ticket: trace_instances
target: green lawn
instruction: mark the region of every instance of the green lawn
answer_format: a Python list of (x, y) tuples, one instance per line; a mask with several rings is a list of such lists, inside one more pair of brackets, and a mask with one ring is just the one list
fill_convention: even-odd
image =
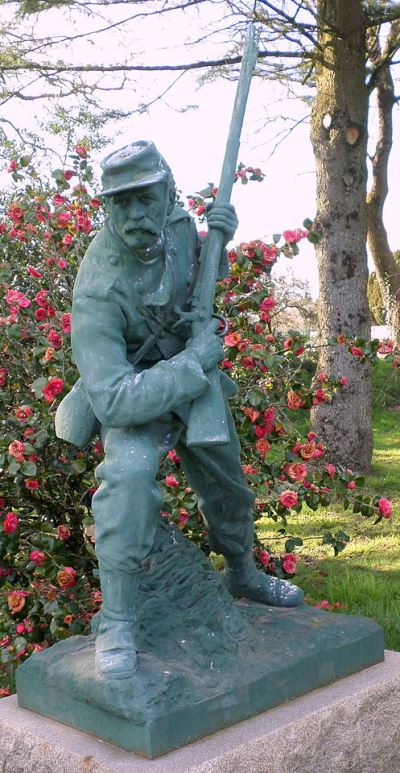
[[(308, 603), (314, 604), (325, 599), (331, 603), (342, 602), (341, 612), (364, 615), (373, 618), (383, 626), (385, 633), (385, 643), (387, 648), (400, 651), (400, 385), (400, 373), (391, 371), (387, 363), (380, 363), (374, 376), (374, 442), (373, 475), (367, 480), (370, 491), (385, 496), (393, 501), (394, 509), (391, 521), (384, 520), (374, 526), (372, 520), (340, 510), (340, 506), (328, 508), (315, 513), (307, 508), (299, 515), (295, 515), (290, 518), (288, 530), (305, 540), (305, 545), (299, 552), (298, 574), (295, 581), (304, 589)], [(320, 544), (320, 539), (311, 538), (341, 529), (351, 535), (351, 541), (345, 550), (335, 559), (332, 549)], [(267, 519), (262, 524), (262, 536), (272, 538), (279, 527)]]

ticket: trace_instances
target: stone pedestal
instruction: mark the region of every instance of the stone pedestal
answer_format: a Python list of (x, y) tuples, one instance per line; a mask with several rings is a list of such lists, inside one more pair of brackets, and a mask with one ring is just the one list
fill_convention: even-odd
[(400, 691), (400, 653), (386, 652), (385, 661), (283, 705), (154, 760), (146, 760), (17, 706), (15, 696), (0, 701), (0, 769), (5, 773), (129, 773), (250, 773), (339, 773), (343, 771), (357, 773), (397, 773), (400, 769), (399, 695)]

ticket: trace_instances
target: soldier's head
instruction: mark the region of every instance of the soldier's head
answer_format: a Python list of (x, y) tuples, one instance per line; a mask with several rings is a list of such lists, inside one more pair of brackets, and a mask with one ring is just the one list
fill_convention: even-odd
[(126, 146), (119, 150), (108, 155), (101, 164), (102, 170), (102, 188), (100, 195), (104, 198), (107, 212), (116, 231), (128, 247), (139, 250), (148, 250), (156, 243), (165, 226), (168, 214), (173, 208), (175, 201), (175, 185), (170, 168), (151, 141), (139, 141)]

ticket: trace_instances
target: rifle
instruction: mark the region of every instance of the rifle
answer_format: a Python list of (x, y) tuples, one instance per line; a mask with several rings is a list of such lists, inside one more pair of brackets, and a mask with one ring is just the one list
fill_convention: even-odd
[[(240, 143), (240, 137), (251, 80), (258, 53), (258, 36), (255, 32), (254, 24), (250, 23), (246, 38), (240, 73), (219, 185), (215, 204), (229, 204), (234, 181)], [(206, 373), (211, 385), (204, 394), (192, 402), (189, 417), (186, 442), (189, 447), (194, 446), (206, 447), (228, 443), (230, 438), (218, 367)], [(201, 252), (199, 272), (193, 297), (193, 310), (190, 316), (192, 320), (192, 337), (199, 336), (214, 315), (213, 310), (214, 296), (224, 239), (224, 235), (220, 230), (210, 227), (207, 240)]]

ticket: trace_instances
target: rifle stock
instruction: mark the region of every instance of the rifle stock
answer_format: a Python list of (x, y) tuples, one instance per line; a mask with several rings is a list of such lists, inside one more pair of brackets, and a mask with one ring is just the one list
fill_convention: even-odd
[[(240, 137), (251, 80), (258, 53), (258, 42), (253, 23), (250, 23), (247, 35), (228, 138), (215, 205), (229, 204), (234, 181), (240, 143)], [(211, 385), (206, 392), (194, 401), (191, 406), (187, 431), (187, 445), (205, 447), (228, 443), (230, 439), (224, 401), (222, 393), (218, 368), (215, 368), (207, 373)], [(220, 260), (224, 242), (223, 232), (210, 227), (207, 241), (201, 256), (199, 275), (196, 285), (194, 306), (199, 318), (192, 324), (192, 337), (199, 335), (212, 318), (214, 298)]]

